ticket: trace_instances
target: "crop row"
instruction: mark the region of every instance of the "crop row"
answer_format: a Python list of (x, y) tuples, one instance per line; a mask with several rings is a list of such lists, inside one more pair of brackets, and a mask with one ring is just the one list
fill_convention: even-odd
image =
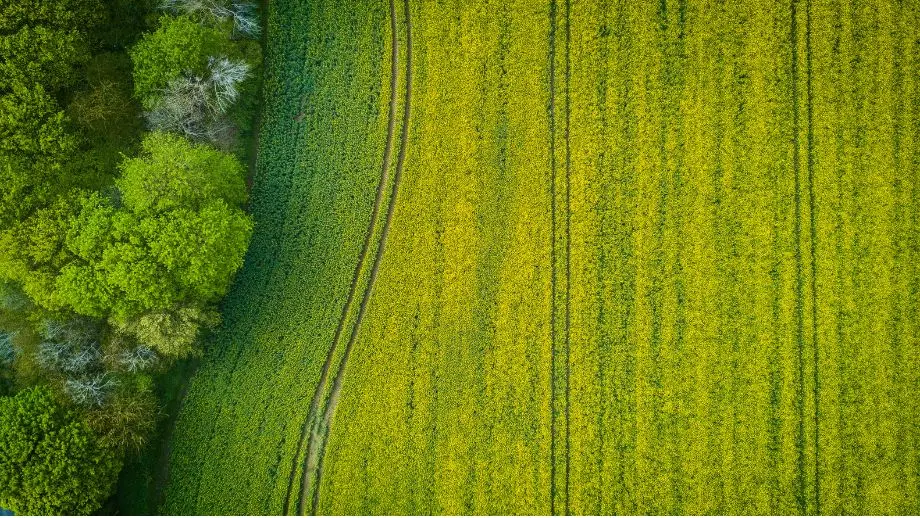
[(326, 456), (319, 511), (327, 514), (549, 513), (550, 433), (549, 366), (550, 257), (548, 85), (548, 7), (530, 2), (488, 2), (449, 5), (412, 1), (415, 75), (408, 158), (400, 196), (379, 279), (351, 361)]
[(386, 129), (387, 76), (384, 72), (386, 8), (384, 4), (368, 3), (346, 9), (334, 2), (270, 1), (264, 111), (252, 205), (256, 231), (249, 254), (223, 309), (224, 326), (212, 340), (201, 369), (195, 377), (177, 426), (165, 512), (188, 514), (281, 514), (297, 442), (317, 378), (339, 317), (370, 214)]
[[(920, 9), (912, 2), (825, 0), (680, 2), (485, 0), (471, 3), (412, 0), (414, 92), (406, 168), (382, 267), (349, 365), (325, 456), (318, 511), (325, 514), (545, 514), (552, 511), (597, 514), (916, 514), (920, 508), (920, 328)], [(345, 298), (369, 218), (386, 130), (388, 23), (386, 2), (355, 4), (282, 0), (272, 3), (262, 144), (253, 200), (256, 231), (246, 264), (225, 306), (224, 322), (193, 385), (177, 428), (167, 512), (280, 513), (301, 427)]]
[(915, 118), (916, 7), (881, 3), (769, 2), (623, 4), (587, 3), (571, 13), (572, 294), (571, 505), (572, 513), (676, 514), (902, 513), (917, 509), (916, 414), (916, 336), (912, 297), (918, 281), (911, 257), (917, 251)]

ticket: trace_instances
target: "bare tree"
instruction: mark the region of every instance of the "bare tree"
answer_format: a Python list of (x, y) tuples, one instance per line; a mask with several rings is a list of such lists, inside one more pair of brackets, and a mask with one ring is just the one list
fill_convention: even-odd
[(145, 345), (140, 345), (134, 348), (122, 351), (115, 355), (113, 363), (119, 367), (129, 372), (134, 373), (145, 370), (153, 366), (159, 359), (157, 353), (151, 348)]
[(238, 86), (249, 75), (250, 66), (243, 61), (234, 61), (225, 57), (209, 59), (209, 75), (205, 77), (190, 75), (184, 75), (170, 82), (169, 86), (161, 92), (160, 98), (154, 109), (145, 114), (150, 129), (177, 133), (195, 140), (212, 142), (219, 145), (227, 140), (234, 130), (233, 126), (226, 114), (230, 108), (238, 99), (240, 94)]
[(50, 320), (44, 323), (42, 331), (43, 341), (38, 345), (37, 358), (39, 365), (48, 370), (56, 370), (71, 374), (80, 373), (97, 368), (102, 357), (99, 341), (100, 328), (96, 324), (88, 320), (79, 318), (66, 321)]
[(257, 14), (256, 6), (250, 2), (234, 0), (162, 0), (161, 8), (177, 14), (186, 14), (203, 16), (216, 23), (220, 23), (232, 20), (235, 32), (246, 37), (258, 37), (261, 31)]
[(261, 34), (261, 29), (255, 4), (248, 2), (238, 2), (236, 1), (231, 3), (231, 9), (233, 13), (234, 27), (237, 32), (246, 36), (255, 38)]
[(182, 76), (170, 82), (169, 86), (163, 91), (154, 109), (145, 114), (150, 129), (177, 133), (198, 140), (205, 140), (208, 120), (212, 116), (209, 110), (208, 96), (210, 88), (202, 78), (191, 76)]
[(64, 384), (65, 391), (69, 394), (74, 401), (79, 404), (95, 406), (102, 406), (107, 400), (118, 384), (116, 380), (110, 378), (108, 373), (104, 373), (91, 376), (67, 379)]
[(211, 109), (218, 113), (226, 113), (232, 104), (236, 102), (240, 93), (237, 86), (249, 76), (250, 65), (244, 61), (233, 61), (225, 57), (220, 58), (210, 58), (209, 63), (209, 69), (211, 73), (210, 81), (213, 89), (213, 105)]

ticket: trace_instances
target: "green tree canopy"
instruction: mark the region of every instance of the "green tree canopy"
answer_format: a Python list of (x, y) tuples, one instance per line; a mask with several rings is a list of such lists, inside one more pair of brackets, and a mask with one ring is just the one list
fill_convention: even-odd
[(88, 514), (96, 510), (112, 491), (120, 468), (120, 461), (115, 453), (102, 447), (90, 428), (74, 414), (57, 403), (47, 389), (33, 388), (19, 392), (15, 397), (0, 397), (0, 506), (10, 509), (18, 514), (44, 515), (67, 514)]
[(160, 20), (160, 27), (154, 32), (145, 34), (142, 38), (131, 50), (131, 55), (134, 66), (135, 93), (148, 110), (155, 104), (160, 91), (166, 88), (170, 82), (184, 73), (205, 75), (209, 57), (219, 55), (222, 49), (228, 45), (226, 35), (220, 30), (203, 26), (187, 16), (163, 16)]
[(45, 27), (26, 27), (13, 34), (0, 37), (0, 89), (10, 89), (16, 84), (27, 86), (39, 84), (52, 91), (72, 85), (77, 78), (77, 68), (88, 61), (90, 57), (89, 47), (83, 34), (76, 30), (58, 30)]
[(189, 301), (213, 302), (225, 293), (234, 274), (241, 265), (252, 229), (249, 217), (239, 209), (231, 208), (221, 200), (215, 200), (198, 210), (177, 208), (154, 214), (139, 214), (123, 209), (115, 209), (109, 201), (95, 195), (86, 199), (80, 215), (72, 224), (66, 240), (68, 248), (78, 259), (61, 269), (56, 288), (63, 300), (78, 313), (91, 316), (112, 318), (116, 322), (123, 322), (148, 312), (168, 309), (178, 303)]
[(92, 28), (99, 22), (102, 6), (98, 0), (4, 0), (0, 13), (0, 35), (12, 34), (25, 26), (44, 26), (56, 29)]
[(36, 83), (51, 91), (72, 85), (77, 78), (77, 69), (89, 59), (91, 46), (86, 35), (95, 29), (101, 19), (102, 7), (98, 0), (4, 0), (0, 5), (0, 90), (11, 90), (15, 84), (30, 87)]
[(31, 162), (23, 157), (10, 157), (0, 154), (0, 229), (8, 228), (10, 224), (24, 219), (37, 209), (49, 204), (58, 192), (60, 184), (54, 182), (61, 172), (61, 166), (55, 163), (41, 163)]
[(117, 182), (125, 207), (138, 214), (157, 213), (179, 208), (198, 210), (215, 200), (222, 200), (232, 207), (239, 207), (246, 202), (245, 167), (234, 155), (221, 152), (208, 145), (194, 144), (179, 136), (166, 133), (151, 133), (144, 139), (140, 156), (124, 161), (122, 168), (122, 176)]
[(22, 157), (31, 160), (49, 160), (60, 163), (77, 148), (77, 140), (67, 131), (67, 118), (54, 99), (39, 84), (29, 87), (15, 85), (11, 92), (0, 96), (0, 154), (13, 157)]
[(62, 309), (64, 303), (57, 294), (56, 279), (60, 269), (73, 260), (74, 256), (65, 246), (65, 240), (72, 221), (77, 215), (80, 208), (77, 192), (70, 195), (62, 196), (46, 207), (40, 208), (26, 218), (12, 222), (9, 227), (0, 229), (0, 278), (18, 283), (29, 297), (40, 306), (52, 310)]
[[(205, 323), (210, 319), (180, 312), (178, 308), (193, 305), (206, 306), (224, 295), (235, 272), (241, 267), (252, 229), (251, 219), (239, 208), (246, 198), (243, 166), (237, 158), (204, 145), (192, 144), (178, 136), (153, 133), (145, 139), (140, 157), (124, 161), (122, 178), (117, 181), (121, 198), (77, 191), (61, 196), (21, 218), (11, 220), (8, 228), (0, 228), (0, 277), (17, 282), (39, 306), (51, 311), (69, 309), (86, 316), (111, 319), (113, 323), (124, 324), (143, 315), (156, 322), (156, 315), (177, 315), (171, 330), (192, 322)], [(165, 353), (190, 348), (187, 329), (181, 333), (162, 331), (159, 336), (175, 335), (174, 339), (148, 343)]]
[(66, 189), (67, 181), (63, 166), (78, 148), (79, 141), (69, 130), (69, 121), (53, 97), (40, 85), (25, 86), (15, 83), (10, 91), (0, 94), (0, 228), (4, 228), (16, 221), (21, 221), (37, 209), (45, 206)]

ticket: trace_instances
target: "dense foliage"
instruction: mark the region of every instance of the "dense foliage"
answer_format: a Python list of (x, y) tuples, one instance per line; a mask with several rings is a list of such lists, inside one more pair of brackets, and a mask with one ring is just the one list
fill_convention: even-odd
[(43, 0), (13, 0), (5, 2), (0, 15), (0, 91), (12, 89), (16, 85), (28, 86), (37, 83), (52, 91), (70, 86), (79, 78), (79, 67), (89, 61), (91, 45), (91, 32), (98, 26), (103, 8), (98, 0), (65, 0), (54, 2)]
[(89, 427), (78, 415), (56, 401), (47, 389), (31, 388), (19, 392), (16, 396), (0, 397), (0, 505), (21, 515), (88, 514), (95, 510), (110, 493), (121, 462), (114, 452), (103, 445)]
[[(259, 44), (247, 38), (259, 33), (257, 11), (246, 2), (233, 2), (229, 14), (216, 17), (197, 12), (178, 12), (183, 2), (167, 2), (158, 8), (149, 0), (12, 0), (0, 3), (0, 396), (9, 395), (6, 438), (39, 441), (38, 446), (10, 442), (0, 461), (0, 504), (22, 514), (93, 513), (110, 494), (121, 463), (142, 453), (156, 431), (162, 413), (153, 381), (168, 372), (176, 359), (201, 353), (203, 331), (219, 323), (217, 306), (241, 266), (253, 226), (244, 209), (248, 196), (243, 163), (258, 93)], [(152, 114), (175, 113), (187, 119), (190, 113), (165, 110), (171, 85), (201, 77), (194, 121), (209, 131), (193, 134)], [(50, 443), (60, 448), (59, 458), (45, 459)], [(56, 427), (45, 432), (30, 425)]]
[(145, 138), (140, 156), (123, 164), (123, 175), (116, 183), (120, 193), (120, 206), (97, 194), (82, 198), (79, 214), (68, 230), (64, 243), (76, 259), (61, 270), (56, 283), (62, 301), (77, 313), (98, 317), (110, 317), (121, 325), (149, 311), (164, 311), (180, 303), (216, 301), (226, 291), (232, 275), (241, 265), (251, 230), (248, 218), (239, 208), (246, 196), (242, 165), (233, 157), (204, 146), (191, 144), (180, 137), (154, 132)]
[(221, 48), (226, 45), (226, 38), (219, 30), (201, 25), (187, 16), (165, 16), (161, 19), (159, 28), (154, 32), (147, 35), (132, 49), (131, 55), (134, 66), (134, 76), (135, 92), (146, 108), (152, 108), (156, 103), (160, 94), (172, 80), (179, 78), (184, 73), (202, 75), (207, 71), (208, 58), (221, 53)]

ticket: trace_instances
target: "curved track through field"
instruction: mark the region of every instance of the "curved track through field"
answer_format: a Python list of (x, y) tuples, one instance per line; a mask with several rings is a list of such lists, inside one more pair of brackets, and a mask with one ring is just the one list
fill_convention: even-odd
[(370, 251), (370, 247), (383, 202), (385, 190), (388, 178), (395, 132), (395, 116), (397, 97), (396, 91), (398, 80), (398, 42), (394, 0), (390, 0), (391, 40), (391, 72), (387, 135), (382, 164), (380, 179), (377, 186), (374, 204), (362, 249), (355, 269), (347, 298), (323, 366), (307, 418), (304, 423), (289, 475), (288, 487), (283, 506), (283, 512), (289, 513), (293, 488), (298, 466), (305, 443), (315, 435), (318, 422), (317, 417), (334, 356), (356, 295), (361, 274)]
[[(348, 296), (328, 352), (292, 464), (284, 507), (284, 513), (290, 513), (297, 469), (300, 462), (304, 464), (297, 501), (297, 514), (303, 515), (306, 510), (306, 502), (309, 495), (311, 512), (315, 514), (317, 508), (325, 447), (331, 423), (340, 398), (345, 369), (365, 315), (382, 260), (386, 241), (392, 221), (406, 156), (411, 99), (412, 67), (411, 46), (411, 26), (408, 0), (404, 0), (404, 13), (406, 20), (406, 85), (400, 146), (392, 186), (392, 190), (373, 262), (352, 330), (338, 366), (328, 398), (321, 413), (320, 408), (327, 384), (333, 360), (357, 293), (361, 274), (371, 249), (371, 245), (385, 196), (395, 134), (395, 117), (397, 98), (399, 48), (395, 0), (390, 0), (391, 42), (391, 74), (388, 119), (388, 131), (381, 172), (371, 217), (360, 257), (356, 266)], [(306, 454), (302, 455), (306, 442)]]
[[(387, 238), (394, 214), (406, 156), (411, 105), (412, 75), (412, 42), (409, 0), (404, 0), (404, 14), (406, 22), (406, 86), (404, 104), (403, 121), (400, 148), (397, 160), (389, 206), (383, 224), (379, 244), (368, 282), (352, 332), (339, 365), (320, 425), (321, 435), (315, 443), (315, 453), (308, 451), (307, 458), (308, 468), (311, 459), (315, 457), (317, 461), (316, 474), (311, 507), (311, 514), (316, 514), (317, 509), (326, 443), (332, 420), (340, 398), (343, 380), (348, 359), (355, 343), (378, 275), (384, 252)], [(304, 497), (309, 488), (309, 481), (305, 476), (301, 497), (301, 514), (303, 514)]]

